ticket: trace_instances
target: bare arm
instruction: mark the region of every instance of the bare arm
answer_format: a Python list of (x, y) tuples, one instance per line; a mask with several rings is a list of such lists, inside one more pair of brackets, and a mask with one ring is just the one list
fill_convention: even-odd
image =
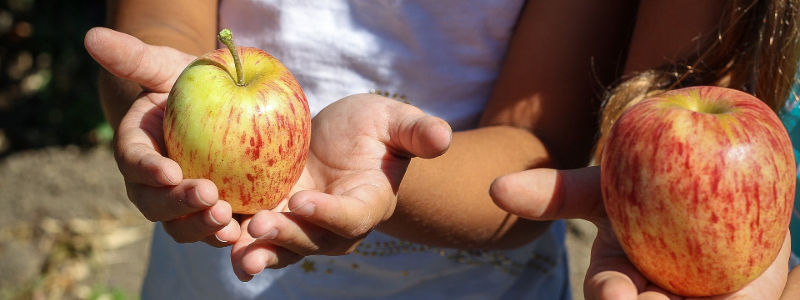
[(629, 74), (655, 68), (676, 62), (700, 51), (703, 43), (713, 36), (718, 25), (725, 1), (718, 0), (708, 1), (676, 0), (660, 0), (658, 1), (642, 1), (639, 9), (636, 26), (631, 42), (630, 52), (625, 67), (625, 73)]
[(488, 194), (490, 184), (498, 176), (537, 167), (554, 167), (571, 168), (583, 166), (587, 163), (596, 128), (595, 112), (599, 104), (597, 97), (601, 88), (595, 80), (610, 83), (618, 71), (617, 65), (625, 48), (635, 12), (634, 1), (596, 2), (592, 1), (529, 1), (522, 14), (489, 103), (483, 115), (480, 129), (454, 133), (451, 149), (441, 157), (431, 160), (413, 160), (399, 190), (398, 206), (392, 218), (380, 226), (380, 230), (404, 239), (432, 245), (458, 247), (507, 248), (529, 243), (547, 229), (549, 222), (535, 222), (521, 219), (498, 208)]
[[(208, 0), (195, 1), (191, 0), (172, 0), (168, 1), (148, 0), (108, 0), (107, 27), (135, 36), (148, 44), (166, 46), (197, 56), (216, 48), (217, 14), (218, 1)], [(132, 104), (137, 94), (142, 91), (141, 87), (135, 83), (123, 80), (103, 70), (100, 75), (99, 92), (106, 118), (115, 130), (119, 125), (120, 121)]]
[(581, 1), (529, 1), (521, 15), (499, 78), (482, 118), (480, 129), (454, 133), (452, 146), (444, 156), (431, 160), (413, 160), (400, 188), (397, 208), (392, 218), (378, 228), (382, 231), (412, 241), (441, 246), (498, 248), (514, 247), (531, 241), (545, 231), (549, 223), (519, 219), (495, 206), (487, 192), (492, 181), (499, 175), (545, 167), (568, 169), (586, 166), (597, 131), (598, 110), (603, 89), (624, 74), (653, 68), (685, 57), (699, 50), (702, 39), (715, 29), (723, 1), (706, 1), (686, 3), (682, 1), (640, 1), (617, 1), (609, 2)]

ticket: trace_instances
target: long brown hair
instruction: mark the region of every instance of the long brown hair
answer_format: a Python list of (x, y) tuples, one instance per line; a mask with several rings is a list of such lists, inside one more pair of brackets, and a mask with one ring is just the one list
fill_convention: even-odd
[(683, 61), (635, 74), (623, 79), (606, 93), (600, 117), (600, 132), (595, 151), (595, 162), (599, 162), (606, 135), (616, 120), (625, 109), (643, 99), (658, 93), (676, 88), (700, 85), (718, 85), (741, 90), (752, 94), (764, 102), (777, 112), (786, 101), (795, 83), (800, 55), (800, 14), (798, 10), (799, 0), (733, 0), (726, 4), (716, 36), (707, 43), (704, 51)]

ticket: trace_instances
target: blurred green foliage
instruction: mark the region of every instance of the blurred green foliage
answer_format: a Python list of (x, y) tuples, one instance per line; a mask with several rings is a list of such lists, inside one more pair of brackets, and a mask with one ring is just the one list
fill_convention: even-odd
[(96, 86), (98, 66), (87, 53), (83, 45), (83, 37), (90, 28), (103, 25), (105, 16), (105, 0), (0, 0), (0, 156), (20, 150), (70, 144), (90, 147), (109, 140), (109, 128), (105, 123), (98, 99)]

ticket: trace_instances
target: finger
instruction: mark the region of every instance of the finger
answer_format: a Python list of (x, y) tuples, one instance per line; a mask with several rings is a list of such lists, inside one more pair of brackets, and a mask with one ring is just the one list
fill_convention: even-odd
[(394, 210), (395, 203), (392, 199), (394, 195), (390, 187), (381, 186), (378, 184), (364, 183), (339, 195), (333, 195), (310, 190), (298, 192), (289, 199), (288, 207), (292, 213), (297, 215), (306, 221), (328, 230), (346, 239), (353, 239), (361, 237), (367, 234), (381, 222), (388, 218)]
[(267, 268), (274, 269), (280, 269), (300, 261), (304, 256), (293, 252), (282, 247), (266, 242), (260, 241), (256, 241), (244, 248), (240, 264), (243, 271), (249, 275), (254, 276), (258, 274)]
[(174, 185), (182, 180), (182, 172), (180, 166), (172, 160), (164, 157), (165, 153), (162, 138), (163, 134), (161, 125), (163, 116), (163, 111), (147, 100), (138, 100), (132, 106), (122, 121), (115, 135), (114, 148), (115, 158), (119, 169), (126, 181), (153, 186), (161, 186)]
[(789, 272), (787, 280), (785, 286), (785, 288), (782, 293), (780, 300), (797, 299), (800, 294), (800, 268), (796, 267)]
[[(627, 298), (632, 292), (634, 296), (639, 291), (644, 291), (650, 284), (648, 280), (638, 271), (625, 254), (610, 227), (598, 231), (597, 235), (593, 244), (591, 254), (591, 261), (586, 273), (586, 279), (584, 282), (584, 289), (587, 295), (591, 294), (594, 298), (588, 299), (614, 299), (613, 296), (620, 295)], [(601, 298), (606, 296), (611, 298)]]
[(262, 271), (268, 264), (270, 268), (281, 268), (287, 266), (300, 260), (302, 256), (267, 242), (259, 242), (248, 234), (248, 228), (252, 219), (250, 218), (242, 221), (241, 231), (242, 233), (238, 240), (232, 245), (231, 260), (233, 269), (235, 274), (239, 280), (245, 282), (249, 281), (256, 275)]
[(241, 230), (240, 225), (235, 219), (231, 219), (231, 221), (223, 228), (212, 235), (209, 235), (201, 241), (213, 247), (221, 248), (229, 246), (234, 244), (239, 238), (241, 234)]
[(448, 123), (439, 118), (425, 115), (422, 111), (415, 107), (401, 103), (392, 101), (388, 119), (387, 130), (388, 136), (386, 136), (380, 141), (387, 145), (392, 149), (407, 156), (415, 156), (423, 158), (433, 158), (442, 155), (449, 148), (452, 138), (452, 130)]
[(256, 241), (252, 236), (250, 236), (247, 229), (252, 218), (246, 218), (241, 221), (240, 226), (241, 235), (233, 244), (231, 248), (231, 262), (234, 273), (240, 281), (245, 282), (252, 280), (253, 276), (261, 271), (253, 272), (253, 268), (248, 264), (248, 270), (252, 273), (249, 273), (242, 268), (242, 258), (245, 252), (245, 249), (251, 244)]
[(600, 222), (605, 214), (600, 187), (600, 167), (590, 167), (573, 170), (533, 169), (507, 175), (495, 179), (490, 188), (490, 196), (499, 207), (511, 213), (527, 219), (538, 220), (549, 220), (579, 218), (595, 222)]
[(318, 226), (305, 221), (301, 217), (291, 213), (283, 213), (267, 211), (262, 211), (254, 215), (248, 227), (248, 233), (260, 241), (276, 245), (303, 256), (314, 255), (342, 255), (350, 253), (362, 238), (347, 239)]
[(684, 298), (678, 296), (672, 295), (665, 291), (654, 286), (653, 290), (646, 291), (639, 295), (637, 300), (680, 300)]
[(637, 299), (638, 292), (635, 285), (627, 276), (622, 273), (614, 271), (605, 271), (597, 274), (586, 280), (584, 284), (584, 293), (587, 300), (609, 300), (613, 299), (626, 300), (633, 300)]
[(210, 208), (176, 219), (164, 222), (163, 221), (164, 229), (177, 243), (191, 243), (203, 240), (224, 228), (231, 222), (232, 216), (231, 205), (224, 201), (219, 201), (217, 204)]
[(148, 45), (133, 36), (106, 28), (91, 28), (85, 36), (84, 43), (89, 54), (108, 71), (118, 77), (136, 82), (147, 90), (166, 93), (170, 90), (183, 68), (195, 58), (172, 48)]
[(181, 181), (178, 185), (171, 187), (153, 187), (145, 185), (133, 183), (126, 183), (127, 190), (129, 199), (142, 213), (147, 219), (154, 222), (159, 221), (167, 221), (198, 212), (209, 208), (218, 204), (218, 191), (215, 185), (211, 181), (204, 179), (188, 179)]

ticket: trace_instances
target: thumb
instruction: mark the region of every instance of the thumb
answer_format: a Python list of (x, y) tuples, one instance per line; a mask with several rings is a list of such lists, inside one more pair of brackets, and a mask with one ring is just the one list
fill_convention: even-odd
[(499, 207), (511, 213), (527, 219), (538, 220), (549, 220), (579, 218), (595, 222), (602, 221), (605, 215), (600, 185), (600, 167), (589, 167), (580, 169), (568, 170), (542, 169), (533, 169), (505, 175), (494, 180), (490, 188), (490, 196)]
[(149, 45), (132, 36), (106, 28), (97, 27), (89, 30), (85, 36), (84, 43), (88, 53), (104, 68), (114, 75), (118, 77), (138, 83), (146, 90), (165, 93), (169, 91), (180, 73), (195, 57), (168, 47)]
[(445, 153), (449, 147), (452, 139), (452, 130), (447, 122), (439, 118), (426, 115), (420, 110), (411, 106), (398, 103), (398, 105), (403, 105), (406, 109), (393, 110), (393, 114), (400, 114), (400, 117), (389, 117), (389, 141), (383, 141), (386, 145), (390, 145), (396, 150), (408, 156), (415, 156), (423, 158), (435, 158)]

